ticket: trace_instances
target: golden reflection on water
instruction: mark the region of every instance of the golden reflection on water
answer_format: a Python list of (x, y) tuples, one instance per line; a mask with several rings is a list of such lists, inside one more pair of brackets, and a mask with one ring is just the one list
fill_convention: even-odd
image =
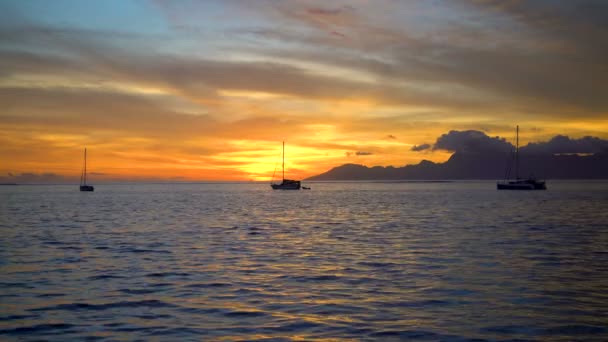
[[(551, 191), (531, 194), (500, 194), (488, 183), (440, 184), (319, 184), (314, 185), (320, 190), (299, 193), (271, 192), (266, 184), (107, 186), (84, 200), (70, 186), (41, 195), (35, 186), (16, 190), (0, 209), (12, 214), (2, 216), (6, 223), (0, 225), (6, 258), (0, 264), (0, 337), (16, 335), (15, 326), (29, 327), (33, 338), (56, 332), (67, 339), (82, 339), (87, 336), (106, 336), (110, 339), (168, 339), (251, 340), (265, 337), (298, 340), (418, 339), (443, 340), (475, 338), (497, 340), (512, 339), (604, 337), (603, 318), (608, 298), (604, 291), (607, 274), (605, 192), (608, 188), (592, 184), (584, 190), (553, 185)], [(49, 322), (74, 324), (69, 327), (43, 325)]]

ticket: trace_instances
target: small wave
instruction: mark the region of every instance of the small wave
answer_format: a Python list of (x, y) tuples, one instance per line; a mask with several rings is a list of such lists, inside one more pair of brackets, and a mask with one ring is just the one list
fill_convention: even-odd
[(283, 304), (273, 303), (271, 304), (267, 304), (263, 305), (263, 309), (270, 312), (277, 311), (284, 311), (290, 306)]
[(147, 320), (161, 319), (166, 318), (172, 318), (173, 316), (165, 314), (145, 314), (143, 315), (134, 315), (134, 317)]
[(148, 294), (158, 292), (163, 290), (160, 289), (121, 289), (118, 291), (128, 294)]
[(608, 328), (596, 326), (584, 325), (565, 325), (563, 326), (559, 326), (546, 329), (543, 332), (548, 335), (570, 335), (577, 336), (588, 335), (603, 334), (608, 332)]
[(55, 330), (66, 330), (71, 328), (76, 327), (76, 325), (63, 323), (59, 323), (57, 324), (42, 324), (30, 326), (21, 327), (9, 329), (4, 329), (0, 330), (0, 335), (16, 335), (38, 333), (48, 333)]
[(90, 280), (98, 280), (113, 279), (117, 279), (126, 278), (122, 276), (113, 275), (103, 274), (101, 275), (97, 275), (88, 277), (87, 279)]
[(65, 245), (66, 243), (59, 241), (44, 241), (44, 244), (47, 245)]
[(357, 265), (373, 267), (379, 268), (392, 267), (397, 266), (397, 264), (388, 262), (367, 262), (363, 261), (365, 262), (358, 262)]
[(254, 294), (263, 295), (263, 291), (254, 289), (242, 288), (241, 288), (234, 290), (232, 293), (239, 295), (250, 295)]
[(342, 304), (328, 303), (326, 304), (320, 304), (315, 306), (311, 308), (315, 314), (324, 315), (349, 314), (350, 313), (360, 312), (364, 310), (364, 308), (352, 305)]
[(148, 253), (167, 254), (172, 254), (172, 252), (167, 250), (144, 249), (137, 248), (128, 248), (130, 249), (126, 249), (119, 251), (121, 252), (140, 253)]
[(232, 311), (224, 313), (224, 316), (229, 317), (258, 317), (267, 315), (267, 313), (260, 311)]
[(139, 332), (139, 333), (148, 331), (152, 331), (163, 328), (159, 326), (155, 327), (151, 327), (131, 326), (126, 326), (124, 327), (120, 327), (111, 329), (111, 331), (116, 332), (128, 333), (129, 332)]
[(61, 293), (45, 293), (35, 296), (39, 298), (43, 298), (60, 297), (65, 296), (65, 294)]
[(320, 276), (310, 277), (309, 280), (316, 281), (330, 281), (342, 279), (341, 278), (340, 276), (332, 275), (322, 275)]
[(19, 297), (19, 295), (15, 294), (0, 294), (0, 298), (8, 298)]
[(10, 321), (24, 319), (33, 318), (38, 317), (35, 315), (11, 315), (7, 316), (0, 316), (0, 321)]
[(492, 326), (481, 329), (483, 330), (481, 331), (495, 333), (506, 335), (512, 335), (517, 334), (522, 335), (531, 335), (536, 334), (534, 328), (528, 326), (520, 325), (501, 325), (497, 326)]
[(333, 281), (342, 279), (342, 277), (334, 275), (329, 275), (309, 276), (311, 277), (305, 276), (296, 276), (282, 275), (277, 277), (277, 279), (291, 279), (295, 280), (299, 282), (307, 282), (328, 281)]
[(450, 305), (450, 302), (442, 300), (430, 299), (429, 300), (409, 301), (402, 301), (390, 303), (383, 303), (383, 305), (390, 307), (406, 307), (419, 308), (431, 306), (443, 306)]
[(368, 336), (376, 338), (396, 338), (408, 340), (414, 339), (415, 340), (429, 340), (427, 339), (436, 340), (444, 340), (445, 337), (449, 340), (455, 340), (454, 338), (450, 339), (446, 336), (442, 336), (432, 332), (427, 331), (409, 330), (402, 331), (396, 330), (382, 330), (384, 331), (375, 332), (368, 335)]
[(223, 311), (222, 309), (218, 308), (210, 308), (206, 309), (202, 308), (184, 307), (178, 309), (178, 311), (185, 313), (192, 314), (202, 315), (206, 315), (222, 313)]
[(0, 283), (0, 288), (7, 287), (13, 287), (30, 289), (34, 289), (35, 287), (27, 283), (13, 282), (4, 282)]
[(84, 249), (80, 247), (70, 246), (66, 246), (64, 247), (58, 247), (58, 249), (65, 250), (81, 251)]
[[(56, 259), (60, 264), (64, 264), (77, 263), (83, 262), (85, 260), (84, 258), (76, 257), (67, 257), (63, 258), (60, 258)], [(57, 269), (58, 271), (63, 269)]]
[(355, 285), (367, 284), (379, 280), (379, 278), (365, 277), (359, 277), (355, 278), (350, 278), (344, 281), (348, 284)]
[(153, 336), (182, 336), (201, 335), (205, 335), (209, 334), (209, 331), (205, 329), (179, 327), (181, 328), (170, 328), (158, 329), (146, 335)]
[(295, 321), (297, 322), (290, 321), (289, 323), (285, 324), (273, 329), (274, 330), (281, 332), (290, 332), (308, 330), (316, 328), (323, 326), (322, 324), (314, 322), (308, 321)]
[(184, 287), (189, 288), (211, 288), (224, 287), (228, 287), (232, 286), (231, 284), (227, 283), (218, 282), (215, 282), (211, 283), (197, 283), (185, 285)]
[(435, 288), (422, 291), (426, 294), (431, 294), (435, 296), (457, 297), (464, 296), (469, 296), (475, 294), (476, 292), (472, 290), (464, 289), (448, 289)]
[(172, 286), (175, 284), (169, 283), (153, 283), (155, 284), (150, 284), (147, 286), (156, 287), (161, 287)]
[(142, 307), (153, 308), (176, 307), (176, 305), (157, 300), (144, 300), (140, 301), (124, 301), (112, 303), (102, 304), (77, 303), (63, 304), (31, 309), (28, 311), (52, 311), (59, 310), (66, 311), (89, 310), (99, 310), (97, 311), (119, 308), (129, 308)]
[(144, 275), (147, 277), (156, 277), (154, 278), (163, 277), (169, 277), (174, 276), (183, 277), (190, 276), (190, 273), (176, 272), (154, 272), (156, 273), (151, 273)]

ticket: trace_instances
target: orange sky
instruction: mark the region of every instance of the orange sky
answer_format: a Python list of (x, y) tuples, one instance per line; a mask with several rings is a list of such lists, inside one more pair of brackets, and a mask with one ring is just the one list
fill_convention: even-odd
[(0, 176), (51, 173), (69, 180), (79, 178), (84, 147), (88, 148), (91, 181), (124, 180), (268, 180), (280, 162), (281, 141), (286, 141), (286, 165), (288, 177), (299, 179), (317, 174), (344, 163), (403, 166), (423, 160), (444, 161), (451, 155), (447, 150), (412, 151), (413, 145), (433, 144), (440, 135), (452, 130), (472, 129), (513, 140), (515, 124), (521, 125), (521, 142), (546, 140), (555, 135), (608, 137), (606, 50), (593, 42), (608, 36), (593, 10), (561, 3), (545, 9), (541, 4), (463, 1), (439, 5), (418, 2), (362, 1), (218, 2), (108, 1), (103, 6), (93, 2), (36, 2), (2, 1), (0, 9)]

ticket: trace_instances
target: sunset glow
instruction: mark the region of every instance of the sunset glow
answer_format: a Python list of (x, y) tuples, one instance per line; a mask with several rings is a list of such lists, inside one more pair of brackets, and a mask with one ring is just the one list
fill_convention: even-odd
[(361, 1), (108, 1), (3, 1), (0, 5), (0, 176), (44, 175), (56, 180), (78, 180), (84, 147), (88, 148), (91, 181), (150, 180), (185, 181), (268, 181), (280, 166), (281, 142), (286, 141), (286, 171), (291, 178), (304, 179), (345, 163), (401, 166), (427, 160), (443, 162), (451, 153), (441, 150), (412, 151), (414, 145), (433, 144), (439, 136), (451, 130), (472, 129), (513, 140), (515, 124), (522, 126), (521, 143), (544, 140), (556, 135), (608, 137), (608, 97), (606, 93), (606, 52), (598, 42), (607, 32), (584, 5), (575, 16), (568, 4), (556, 3), (551, 8), (514, 2), (456, 1), (439, 4), (423, 2)]

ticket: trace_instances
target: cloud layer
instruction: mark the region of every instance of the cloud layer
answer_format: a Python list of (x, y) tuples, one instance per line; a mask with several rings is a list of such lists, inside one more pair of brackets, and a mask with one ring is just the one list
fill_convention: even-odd
[[(58, 0), (51, 2), (4, 1), (0, 3), (0, 155), (0, 173), (78, 175), (82, 147), (90, 147), (92, 168), (101, 177), (183, 177), (187, 179), (268, 179), (283, 140), (288, 142), (288, 166), (294, 177), (304, 177), (343, 163), (353, 154), (374, 165), (395, 165), (418, 162), (422, 150), (428, 160), (443, 161), (454, 151), (502, 151), (511, 147), (502, 137), (511, 135), (515, 122), (528, 129), (522, 137), (522, 143), (545, 140), (562, 133), (573, 138), (557, 137), (546, 144), (528, 145), (527, 150), (599, 151), (604, 148), (603, 139), (608, 137), (608, 100), (604, 89), (608, 88), (608, 47), (607, 4), (599, 1), (554, 2), (530, 1), (462, 1), (443, 3), (378, 1), (370, 2), (337, 1), (275, 2), (210, 1), (200, 2), (126, 1), (98, 6)], [(432, 146), (428, 142), (450, 129)]]
[(548, 154), (571, 153), (597, 153), (608, 152), (608, 140), (601, 139), (596, 137), (589, 137), (589, 136), (578, 139), (572, 139), (567, 136), (559, 135), (546, 142), (530, 143), (522, 148), (522, 151), (533, 154)]
[(454, 131), (441, 135), (434, 144), (433, 149), (439, 149), (454, 152), (468, 153), (499, 152), (508, 152), (514, 147), (503, 138), (497, 137), (490, 137), (482, 132), (473, 130), (463, 131)]
[[(465, 131), (454, 131), (441, 135), (432, 146), (433, 150), (445, 150), (450, 152), (465, 153), (503, 153), (515, 150), (515, 146), (502, 137), (491, 137), (480, 131), (471, 130)], [(603, 153), (608, 152), (608, 140), (588, 136), (576, 139), (561, 135), (557, 135), (549, 140), (542, 142), (530, 142), (524, 146), (520, 146), (520, 152), (530, 154), (586, 154)], [(421, 151), (431, 148), (431, 144), (425, 144), (413, 147), (411, 151)]]

